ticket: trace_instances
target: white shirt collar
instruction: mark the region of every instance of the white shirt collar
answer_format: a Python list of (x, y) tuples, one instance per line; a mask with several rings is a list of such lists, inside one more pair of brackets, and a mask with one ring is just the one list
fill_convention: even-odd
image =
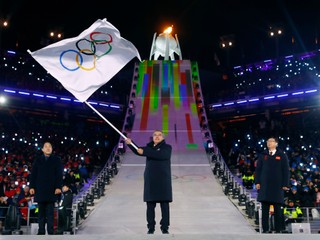
[(273, 156), (274, 155), (276, 151), (276, 149), (274, 150), (269, 150), (269, 154), (271, 151)]

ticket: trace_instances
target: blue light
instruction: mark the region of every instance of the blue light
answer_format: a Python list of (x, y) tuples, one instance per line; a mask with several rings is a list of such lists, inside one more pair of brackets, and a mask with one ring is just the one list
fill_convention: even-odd
[(58, 98), (56, 96), (46, 95), (47, 98), (56, 99)]
[(221, 104), (215, 104), (211, 106), (214, 108), (215, 107), (221, 107), (223, 105)]
[(120, 109), (120, 106), (111, 104), (110, 107), (113, 108)]
[(247, 103), (246, 102), (248, 101), (246, 100), (240, 100), (242, 101), (238, 101), (237, 104)]
[(109, 104), (99, 103), (100, 106), (109, 107)]
[(12, 90), (4, 89), (4, 92), (11, 93), (16, 93), (16, 91)]
[(32, 95), (38, 97), (44, 97), (44, 95), (40, 94), (33, 93)]
[(310, 93), (317, 92), (317, 89), (311, 89), (313, 90), (308, 90), (304, 92), (306, 93)]
[(68, 98), (61, 97), (60, 100), (65, 101), (72, 101), (70, 100), (72, 99)]
[(98, 103), (96, 102), (90, 102), (92, 101), (88, 102), (93, 105), (98, 105)]
[(277, 98), (286, 97), (289, 95), (287, 94), (280, 94), (282, 95), (277, 95)]
[(291, 94), (293, 95), (300, 95), (304, 93), (303, 91), (299, 91), (301, 92), (295, 92)]
[(228, 102), (230, 103), (225, 103), (224, 106), (234, 105), (234, 102)]
[[(73, 99), (65, 97), (56, 96), (52, 95), (47, 95), (40, 93), (32, 93), (10, 89), (3, 89), (2, 91), (6, 93), (18, 94), (28, 96), (40, 97), (45, 98), (64, 101), (70, 102), (72, 101), (76, 103), (83, 103), (77, 99)], [(102, 107), (117, 109), (121, 109), (121, 105), (111, 104), (106, 103), (102, 102), (93, 102), (93, 101), (89, 103), (93, 105), (98, 105)]]
[(30, 95), (30, 93), (26, 92), (19, 91), (18, 93), (24, 95)]
[(274, 99), (276, 97), (274, 96), (268, 96), (263, 98), (266, 100), (269, 99)]
[(12, 54), (14, 54), (15, 56), (16, 52), (15, 51), (9, 50), (8, 49), (7, 53)]

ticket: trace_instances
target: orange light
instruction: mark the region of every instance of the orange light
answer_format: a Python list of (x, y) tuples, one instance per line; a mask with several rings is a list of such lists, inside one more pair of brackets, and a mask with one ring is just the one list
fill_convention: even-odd
[(163, 31), (165, 32), (163, 33), (170, 34), (172, 32), (173, 26), (169, 27)]
[(232, 122), (238, 122), (245, 121), (248, 119), (244, 117), (245, 118), (232, 119), (227, 121), (231, 123)]

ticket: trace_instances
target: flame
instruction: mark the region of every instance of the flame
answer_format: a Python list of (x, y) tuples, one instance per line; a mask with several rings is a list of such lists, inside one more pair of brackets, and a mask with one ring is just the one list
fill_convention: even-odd
[(163, 31), (165, 32), (163, 33), (170, 34), (172, 32), (173, 26), (169, 27)]

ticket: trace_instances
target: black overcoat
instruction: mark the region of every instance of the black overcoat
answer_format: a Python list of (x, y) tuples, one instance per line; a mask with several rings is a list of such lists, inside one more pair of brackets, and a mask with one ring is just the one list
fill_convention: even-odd
[(260, 185), (260, 190), (258, 190), (258, 195), (257, 200), (261, 202), (267, 202), (284, 204), (284, 191), (282, 187), (289, 187), (289, 163), (287, 155), (281, 150), (277, 149), (274, 155), (270, 156), (267, 151), (264, 152), (259, 156), (255, 172), (255, 183)]
[(57, 195), (55, 195), (55, 189), (59, 188), (60, 189), (62, 188), (63, 178), (63, 166), (61, 162), (61, 158), (57, 156), (51, 155), (46, 161), (44, 154), (42, 154), (35, 160), (32, 166), (31, 174), (30, 179), (30, 188), (35, 188), (35, 199), (34, 197), (35, 202), (54, 202), (58, 200)]
[(163, 201), (172, 202), (173, 198), (172, 193), (172, 187), (171, 164), (171, 157), (172, 147), (163, 140), (155, 146), (153, 141), (149, 142), (145, 147), (139, 147), (143, 149), (143, 155), (138, 154), (135, 148), (133, 148), (131, 144), (127, 146), (137, 155), (146, 157), (146, 162), (144, 174), (144, 191), (143, 198), (144, 202), (154, 201), (155, 202), (159, 202)]

